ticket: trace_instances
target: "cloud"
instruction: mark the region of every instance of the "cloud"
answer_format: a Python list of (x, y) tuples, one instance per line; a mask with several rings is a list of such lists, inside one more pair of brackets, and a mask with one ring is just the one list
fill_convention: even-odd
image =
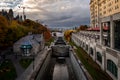
[[(25, 12), (27, 16), (27, 18), (29, 18), (34, 20), (38, 20), (37, 19), (41, 22), (45, 22), (43, 23), (51, 27), (59, 27), (64, 26), (62, 27), (66, 26), (67, 27), (78, 26), (82, 24), (89, 24), (90, 20), (89, 7), (89, 0), (23, 0), (23, 1), (21, 0), (21, 3), (18, 4), (16, 3), (18, 5), (27, 7), (25, 8)], [(16, 13), (22, 14), (23, 9), (18, 9), (18, 7), (13, 8), (15, 9)]]

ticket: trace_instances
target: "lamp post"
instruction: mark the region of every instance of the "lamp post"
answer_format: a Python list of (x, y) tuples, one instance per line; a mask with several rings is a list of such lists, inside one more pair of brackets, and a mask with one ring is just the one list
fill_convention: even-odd
[(35, 63), (34, 65), (35, 56), (35, 52), (33, 52), (33, 69), (34, 71)]

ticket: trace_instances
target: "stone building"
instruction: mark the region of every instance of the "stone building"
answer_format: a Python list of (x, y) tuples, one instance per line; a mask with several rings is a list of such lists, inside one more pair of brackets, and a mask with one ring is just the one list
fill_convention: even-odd
[[(91, 26), (94, 27), (99, 27), (99, 23), (102, 23), (104, 27), (105, 26), (111, 26), (109, 25), (111, 20), (118, 20), (120, 13), (119, 15), (120, 11), (120, 5), (119, 7), (120, 3), (120, 0), (90, 0), (90, 8), (91, 22)], [(118, 16), (118, 18), (115, 18), (115, 16)]]
[(27, 56), (34, 55), (38, 54), (44, 47), (44, 39), (42, 34), (31, 34), (33, 35), (28, 35), (22, 38), (15, 43), (14, 42), (13, 49), (14, 53), (17, 55)]
[(100, 34), (99, 32), (91, 31), (79, 31), (81, 32), (73, 33), (72, 34), (71, 40), (78, 46), (82, 47), (95, 62), (100, 66), (102, 70), (107, 72), (111, 77), (112, 78), (114, 79), (112, 80), (120, 80), (120, 75), (119, 77), (120, 73), (120, 51), (110, 47), (106, 46), (102, 44), (100, 44)]
[(113, 80), (120, 80), (120, 35), (120, 15), (120, 0), (91, 0), (90, 3), (90, 7), (91, 23), (91, 27), (86, 31), (82, 31), (75, 33), (72, 34), (71, 40), (73, 40), (76, 44), (77, 45), (83, 48), (90, 56), (101, 68), (103, 70), (109, 74)]

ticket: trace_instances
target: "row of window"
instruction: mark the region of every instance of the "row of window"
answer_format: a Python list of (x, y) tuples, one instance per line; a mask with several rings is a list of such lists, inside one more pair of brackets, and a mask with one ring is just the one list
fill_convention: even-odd
[(115, 3), (119, 2), (119, 0), (115, 0)]
[[(101, 3), (101, 4), (105, 4), (109, 2), (111, 2), (111, 3), (109, 3), (110, 4), (114, 2), (109, 0), (104, 0), (102, 3), (101, 2), (99, 2), (99, 4)], [(118, 3), (119, 2), (119, 0), (114, 0), (115, 1), (115, 3)], [(93, 4), (98, 4), (98, 2), (96, 1)], [(99, 0), (100, 1), (100, 0)]]
[[(108, 4), (105, 6), (105, 5), (102, 5), (103, 3), (100, 4), (99, 6), (100, 6), (100, 10), (99, 11), (103, 12), (103, 13), (101, 13), (100, 15), (106, 14), (108, 11), (109, 13), (112, 12), (113, 10), (118, 10), (119, 8), (118, 2), (119, 0), (115, 0), (115, 4), (117, 5), (112, 8), (111, 8), (106, 11), (102, 11), (101, 7), (102, 8), (102, 6), (104, 6), (103, 10), (105, 10), (107, 8), (111, 7), (113, 5), (113, 1), (111, 2), (111, 1), (104, 1), (104, 4), (107, 2)], [(91, 11), (97, 13), (95, 10), (97, 10), (98, 8), (97, 6), (93, 7), (94, 5), (97, 5), (97, 4), (94, 4), (91, 6)], [(108, 6), (106, 7), (106, 6)]]
[[(107, 70), (111, 72), (116, 78), (118, 77), (117, 74), (118, 74), (118, 70), (116, 64), (111, 60), (107, 60)], [(97, 61), (99, 61), (102, 65), (102, 56), (98, 51), (97, 53)], [(92, 53), (91, 53), (92, 55), (94, 54)], [(92, 50), (91, 52), (93, 52)]]
[[(107, 60), (107, 70), (113, 74), (117, 79), (118, 75), (117, 77), (118, 72), (118, 69), (115, 63), (111, 60)], [(98, 51), (97, 53), (97, 61), (101, 63), (102, 65), (102, 56)], [(93, 50), (94, 49), (90, 48), (90, 53), (93, 57)]]
[[(106, 14), (108, 11), (109, 13), (112, 12), (114, 10), (118, 10), (119, 8), (119, 6), (117, 5), (113, 8), (115, 9), (111, 8), (106, 11), (107, 10), (103, 11), (102, 11), (101, 7), (100, 9), (99, 12), (100, 10), (100, 15)], [(91, 11), (91, 15), (93, 15), (94, 11)], [(94, 12), (97, 13), (97, 11)], [(103, 12), (103, 13), (102, 14), (102, 12)], [(97, 16), (97, 15), (96, 14), (96, 16)]]

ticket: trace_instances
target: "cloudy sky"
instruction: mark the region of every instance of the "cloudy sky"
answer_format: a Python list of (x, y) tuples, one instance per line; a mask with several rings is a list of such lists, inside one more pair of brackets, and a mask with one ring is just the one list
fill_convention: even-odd
[[(39, 20), (40, 22), (49, 26), (50, 27), (73, 27), (78, 26), (82, 24), (84, 24), (89, 25), (90, 19), (89, 21), (90, 16), (89, 7), (89, 0), (0, 0), (0, 7), (2, 8), (6, 7), (7, 8), (13, 8), (16, 14), (22, 14), (23, 9), (22, 8), (23, 7), (25, 7), (25, 13), (28, 19), (29, 18), (35, 20)], [(21, 8), (18, 7), (19, 6), (21, 6)]]

